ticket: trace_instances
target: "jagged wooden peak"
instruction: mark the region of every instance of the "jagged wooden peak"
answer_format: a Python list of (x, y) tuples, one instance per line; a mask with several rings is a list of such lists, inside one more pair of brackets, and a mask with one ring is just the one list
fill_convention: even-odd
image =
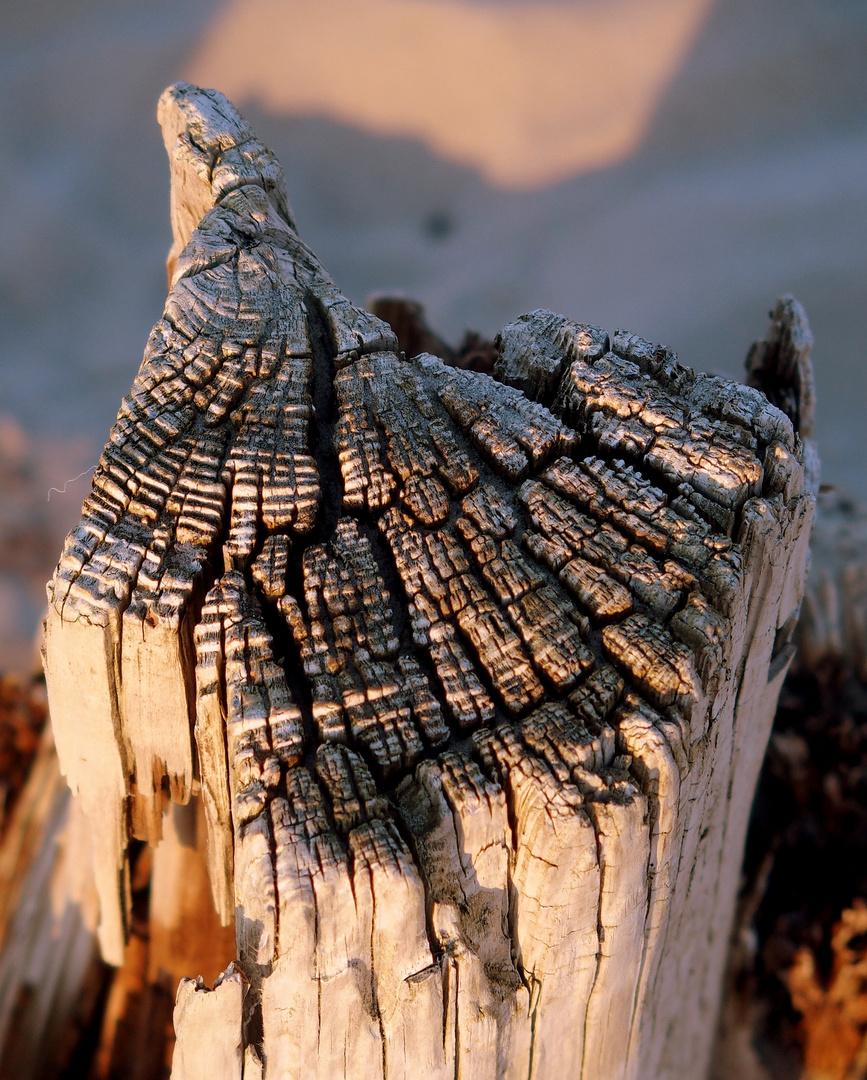
[(171, 290), (50, 586), (45, 648), (51, 713), (62, 767), (92, 822), (105, 955), (120, 959), (128, 900), (125, 851), (129, 836), (158, 840), (165, 792), (181, 803), (200, 791), (208, 817), (210, 871), (217, 909), (237, 924), (238, 972), (217, 990), (183, 989), (183, 1009), (198, 1016), (189, 994), (235, 995), (239, 978), (251, 981), (241, 1042), (279, 1076), (315, 1060), (321, 1076), (528, 1076), (615, 1076), (698, 1076), (713, 1023), (694, 1024), (696, 1007), (713, 1009), (748, 811), (801, 594), (811, 509), (798, 440), (788, 418), (756, 390), (689, 371), (667, 350), (537, 310), (501, 332), (496, 378), (448, 367), (434, 356), (404, 357), (389, 327), (344, 298), (296, 233), (277, 163), (222, 94), (178, 83), (161, 97), (160, 116), (173, 168)]

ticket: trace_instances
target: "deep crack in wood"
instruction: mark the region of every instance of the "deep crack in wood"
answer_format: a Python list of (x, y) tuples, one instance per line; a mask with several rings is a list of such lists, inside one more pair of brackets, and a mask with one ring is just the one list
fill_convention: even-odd
[(786, 662), (774, 664), (778, 630), (791, 624), (802, 598), (813, 498), (805, 489), (802, 447), (789, 418), (757, 390), (685, 369), (671, 351), (536, 310), (504, 328), (494, 376), (458, 369), (429, 354), (404, 357), (389, 326), (345, 299), (295, 231), (278, 164), (222, 94), (179, 83), (164, 93), (159, 110), (172, 167), (171, 292), (50, 585), (45, 651), (52, 720), (62, 768), (92, 824), (104, 956), (119, 963), (129, 916), (128, 839), (159, 840), (165, 799), (204, 801), (213, 902), (225, 923), (236, 919), (237, 965), (214, 991), (187, 981), (178, 992), (175, 1078), (210, 1075), (424, 1078), (702, 1077), (708, 1057), (750, 803)]

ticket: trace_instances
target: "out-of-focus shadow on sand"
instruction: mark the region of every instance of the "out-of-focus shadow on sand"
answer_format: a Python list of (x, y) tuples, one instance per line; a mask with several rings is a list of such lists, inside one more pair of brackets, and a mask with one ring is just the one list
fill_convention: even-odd
[(817, 343), (818, 434), (825, 479), (867, 499), (859, 441), (867, 398), (863, 313), (867, 296), (867, 4), (854, 0), (499, 0), (149, 0), (5, 0), (0, 11), (0, 179), (3, 189), (0, 262), (0, 669), (27, 666), (53, 561), (87, 491), (87, 475), (46, 497), (95, 462), (164, 299), (168, 220), (168, 173), (154, 111), (159, 92), (174, 79), (189, 78), (228, 92), (283, 161), (301, 232), (351, 299), (395, 288), (424, 302), (435, 330), (455, 340), (468, 325), (490, 334), (520, 312), (542, 305), (612, 329), (621, 325), (676, 348), (686, 363), (738, 377), (748, 343), (764, 331), (768, 309), (778, 293), (793, 291), (808, 309)]
[(526, 192), (612, 166), (636, 152), (665, 91), (679, 69), (709, 11), (712, 0), (540, 0), (492, 3), (464, 0), (322, 0), (228, 0), (189, 61), (190, 80), (204, 82), (217, 71), (222, 74), (227, 95), (239, 101), (257, 100), (274, 114), (326, 116), (374, 135), (415, 138), (442, 159), (471, 167), (492, 187)]

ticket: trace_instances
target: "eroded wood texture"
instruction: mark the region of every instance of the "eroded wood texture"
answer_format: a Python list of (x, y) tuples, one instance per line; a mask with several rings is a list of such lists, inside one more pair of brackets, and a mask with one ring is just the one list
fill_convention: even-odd
[(530, 1078), (701, 1077), (707, 1062), (747, 818), (803, 585), (813, 498), (805, 490), (801, 446), (787, 417), (758, 391), (684, 369), (670, 350), (537, 311), (502, 332), (495, 378), (400, 353), (390, 328), (344, 299), (296, 234), (276, 162), (221, 94), (180, 84), (164, 94), (159, 111), (172, 164), (174, 240), (171, 293), (51, 584), (45, 649), (51, 710), (62, 765), (93, 825), (105, 955), (117, 959), (125, 941), (128, 836), (157, 841), (165, 796), (182, 803), (202, 790), (213, 901), (225, 921), (236, 919), (237, 970), (214, 990), (186, 982), (179, 993), (177, 1076)]

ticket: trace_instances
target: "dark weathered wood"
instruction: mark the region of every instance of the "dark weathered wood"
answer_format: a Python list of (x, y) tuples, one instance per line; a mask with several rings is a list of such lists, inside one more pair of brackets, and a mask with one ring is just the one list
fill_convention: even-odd
[(235, 919), (237, 968), (214, 990), (184, 982), (176, 1005), (176, 1077), (222, 1074), (310, 1077), (700, 1077), (706, 1068), (749, 808), (802, 593), (813, 499), (805, 490), (802, 451), (789, 419), (756, 390), (690, 371), (668, 350), (541, 311), (520, 318), (498, 336), (497, 378), (448, 366), (433, 355), (403, 356), (389, 326), (345, 300), (295, 232), (277, 163), (222, 95), (180, 83), (161, 98), (160, 115), (173, 168), (171, 291), (51, 584), (45, 660), (59, 759), (92, 827), (104, 954), (119, 962), (129, 921), (128, 839), (159, 840), (166, 796), (183, 805), (200, 793), (207, 823), (211, 892), (224, 923)]
[(867, 685), (867, 508), (842, 492), (831, 489), (821, 494), (818, 503), (812, 568), (805, 593), (802, 617), (796, 632), (797, 671), (830, 679), (854, 677)]

